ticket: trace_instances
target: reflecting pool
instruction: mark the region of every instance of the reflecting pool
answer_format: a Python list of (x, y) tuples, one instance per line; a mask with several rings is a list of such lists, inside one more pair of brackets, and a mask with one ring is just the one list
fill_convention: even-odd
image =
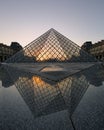
[(1, 130), (59, 130), (70, 130), (68, 129), (75, 130), (73, 129), (80, 130), (103, 130), (104, 128), (104, 70), (104, 66), (101, 64), (87, 64), (82, 63), (78, 64), (77, 63), (73, 64), (56, 64), (52, 65), (48, 64), (43, 65), (35, 64), (5, 64), (0, 67), (0, 122), (0, 126)]

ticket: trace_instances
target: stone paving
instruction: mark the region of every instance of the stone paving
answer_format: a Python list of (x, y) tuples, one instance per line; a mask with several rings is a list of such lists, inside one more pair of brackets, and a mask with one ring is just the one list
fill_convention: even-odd
[(93, 62), (89, 63), (81, 62), (83, 63), (35, 63), (33, 64), (34, 63), (27, 64), (19, 63), (15, 63), (11, 64), (13, 63), (6, 64), (12, 67), (15, 67), (23, 71), (24, 69), (24, 71), (33, 73), (45, 78), (47, 78), (54, 81), (59, 81), (65, 78), (66, 77), (74, 74), (90, 67), (96, 64), (98, 64)]

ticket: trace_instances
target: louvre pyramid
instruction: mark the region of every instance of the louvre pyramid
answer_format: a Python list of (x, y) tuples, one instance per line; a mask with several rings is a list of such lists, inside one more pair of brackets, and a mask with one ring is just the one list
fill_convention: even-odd
[(52, 28), (35, 40), (33, 41), (25, 47), (24, 48), (24, 49), (17, 53), (5, 62), (12, 63), (22, 63), (20, 62), (26, 63), (33, 62), (31, 63), (38, 62), (93, 62), (97, 60), (95, 59), (90, 55), (83, 50), (76, 44), (58, 32)]

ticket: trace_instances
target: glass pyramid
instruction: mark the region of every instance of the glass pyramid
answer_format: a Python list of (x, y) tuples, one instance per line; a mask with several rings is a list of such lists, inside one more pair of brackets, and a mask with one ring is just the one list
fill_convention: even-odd
[(54, 29), (50, 29), (45, 33), (35, 40), (33, 41), (25, 47), (24, 48), (24, 49), (19, 52), (8, 60), (5, 62), (12, 63), (16, 63), (33, 62), (31, 63), (38, 62), (93, 62), (97, 60), (93, 58), (93, 57), (84, 51), (76, 44), (61, 34), (55, 30)]

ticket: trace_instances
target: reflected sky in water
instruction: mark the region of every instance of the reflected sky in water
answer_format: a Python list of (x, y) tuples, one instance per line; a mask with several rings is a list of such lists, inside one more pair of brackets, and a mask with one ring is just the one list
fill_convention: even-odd
[[(80, 128), (81, 130), (85, 129), (86, 130), (90, 130), (94, 129), (99, 130), (104, 127), (104, 100), (103, 95), (104, 97), (104, 67), (99, 64), (88, 68), (66, 77), (63, 79), (56, 82), (51, 80), (51, 78), (45, 78), (44, 75), (42, 77), (39, 75), (25, 71), (9, 65), (2, 66), (0, 69), (0, 111), (1, 118), (0, 119), (0, 127), (4, 130), (8, 128), (13, 129), (22, 129), (20, 130), (31, 129), (29, 130), (37, 129), (41, 130), (44, 129), (49, 130), (50, 128), (57, 130), (62, 128), (62, 130), (73, 129), (71, 123), (70, 119), (71, 117), (76, 128), (76, 129)], [(49, 72), (49, 77), (51, 74)]]

